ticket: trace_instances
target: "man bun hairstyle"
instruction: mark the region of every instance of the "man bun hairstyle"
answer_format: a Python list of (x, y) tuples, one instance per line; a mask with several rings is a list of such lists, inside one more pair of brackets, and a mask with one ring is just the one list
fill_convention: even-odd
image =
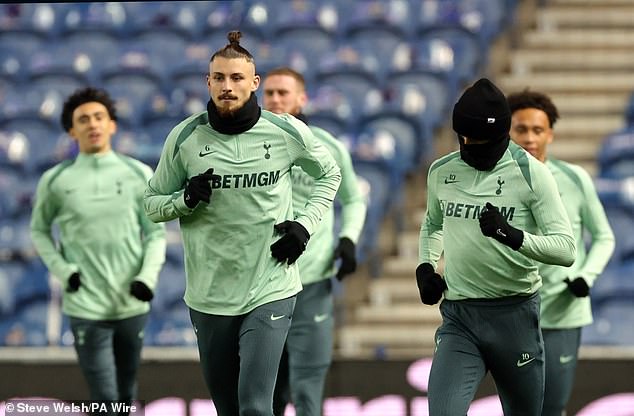
[(452, 122), (454, 131), (460, 135), (472, 139), (486, 141), (500, 141), (509, 135), (511, 120), (511, 111), (506, 98), (502, 91), (486, 78), (482, 78), (465, 90), (465, 91), (453, 108)]
[(228, 44), (214, 53), (209, 61), (211, 62), (217, 57), (221, 57), (229, 59), (243, 58), (247, 60), (248, 62), (255, 63), (253, 57), (249, 51), (240, 45), (240, 40), (242, 37), (242, 33), (239, 31), (231, 31), (227, 33), (227, 38), (229, 42)]
[(526, 109), (537, 109), (543, 111), (548, 117), (551, 129), (560, 117), (557, 108), (548, 95), (539, 92), (531, 91), (527, 88), (520, 92), (510, 94), (507, 99), (512, 113), (519, 110)]
[(115, 104), (113, 100), (105, 90), (92, 87), (88, 87), (76, 90), (64, 103), (61, 115), (61, 122), (62, 126), (67, 133), (73, 126), (73, 113), (76, 108), (86, 103), (93, 102), (101, 103), (107, 110), (111, 120), (116, 121), (117, 119)]

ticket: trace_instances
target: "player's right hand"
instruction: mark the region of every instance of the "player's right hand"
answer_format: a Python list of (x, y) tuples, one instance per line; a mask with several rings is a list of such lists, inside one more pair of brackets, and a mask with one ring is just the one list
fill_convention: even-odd
[(184, 200), (186, 205), (191, 209), (195, 208), (198, 203), (202, 201), (209, 204), (212, 192), (210, 181), (212, 180), (214, 169), (210, 167), (208, 170), (189, 179), (185, 187), (184, 194)]
[(433, 267), (430, 263), (421, 263), (416, 270), (416, 278), (420, 296), (422, 303), (429, 305), (433, 305), (439, 302), (444, 291), (448, 288), (443, 278), (437, 273), (435, 271)]
[(79, 272), (75, 272), (70, 275), (68, 279), (67, 278), (66, 292), (71, 293), (78, 291), (79, 288), (81, 284), (80, 278), (80, 274)]

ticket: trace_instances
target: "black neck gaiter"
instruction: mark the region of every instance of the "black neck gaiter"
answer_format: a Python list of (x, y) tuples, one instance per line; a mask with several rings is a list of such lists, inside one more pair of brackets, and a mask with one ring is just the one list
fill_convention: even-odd
[(256, 124), (260, 117), (261, 113), (261, 109), (258, 104), (256, 95), (253, 92), (250, 97), (242, 107), (237, 110), (230, 116), (224, 117), (220, 115), (212, 99), (209, 100), (207, 107), (209, 122), (213, 129), (223, 134), (233, 135), (242, 133), (250, 129)]
[(307, 116), (303, 113), (302, 114), (301, 112), (296, 115), (295, 116), (295, 117), (303, 122), (308, 125), (308, 120)]
[(488, 171), (492, 170), (501, 158), (508, 147), (510, 140), (510, 136), (507, 135), (505, 138), (495, 141), (479, 144), (465, 144), (463, 137), (458, 134), (458, 138), (460, 145), (460, 153), (462, 160), (470, 166), (481, 171)]

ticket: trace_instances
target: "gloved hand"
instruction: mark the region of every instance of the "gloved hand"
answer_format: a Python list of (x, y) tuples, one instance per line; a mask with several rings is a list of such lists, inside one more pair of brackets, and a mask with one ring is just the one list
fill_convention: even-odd
[(144, 283), (135, 279), (130, 285), (129, 293), (136, 298), (141, 301), (149, 302), (153, 299), (154, 295), (151, 289)]
[(572, 281), (568, 278), (564, 279), (564, 281), (568, 286), (568, 288), (573, 295), (580, 298), (588, 296), (590, 290), (588, 285), (584, 278), (578, 277)]
[(354, 272), (357, 266), (355, 244), (348, 237), (341, 237), (338, 245), (334, 252), (334, 260), (341, 258), (341, 265), (336, 275), (337, 279), (341, 281), (345, 276)]
[(208, 170), (189, 179), (185, 187), (184, 194), (184, 200), (186, 205), (192, 210), (201, 200), (209, 204), (212, 191), (210, 182), (212, 178), (214, 170), (213, 168), (209, 168)]
[(523, 242), (524, 232), (511, 226), (502, 215), (498, 208), (487, 202), (486, 205), (486, 209), (480, 214), (479, 221), (482, 234), (488, 237), (493, 238), (501, 243), (510, 247), (514, 250), (518, 250), (521, 246)]
[(81, 284), (80, 278), (80, 274), (79, 272), (75, 272), (70, 275), (71, 276), (67, 279), (66, 292), (71, 293), (78, 291), (79, 288)]
[(444, 280), (439, 274), (435, 272), (433, 266), (429, 263), (421, 263), (416, 270), (416, 278), (420, 296), (422, 303), (429, 305), (434, 305), (440, 300), (444, 291), (448, 288)]
[(284, 234), (281, 238), (270, 246), (272, 256), (280, 262), (287, 262), (288, 265), (293, 264), (305, 249), (310, 236), (307, 230), (299, 223), (295, 221), (288, 221), (288, 220), (274, 226), (275, 232)]

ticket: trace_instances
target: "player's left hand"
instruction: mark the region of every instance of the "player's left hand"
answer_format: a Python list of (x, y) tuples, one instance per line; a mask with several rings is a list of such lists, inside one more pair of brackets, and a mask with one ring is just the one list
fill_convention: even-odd
[(141, 301), (149, 302), (153, 299), (154, 295), (151, 289), (144, 283), (135, 279), (130, 285), (130, 289), (129, 290), (130, 294), (136, 298)]
[(304, 251), (310, 237), (308, 231), (298, 222), (288, 220), (274, 226), (275, 231), (283, 235), (281, 238), (270, 246), (272, 256), (279, 262), (285, 262), (290, 265), (294, 263)]
[(564, 279), (564, 282), (567, 284), (568, 288), (573, 295), (580, 298), (588, 296), (590, 291), (589, 286), (583, 277), (578, 277), (572, 281), (568, 278)]
[(479, 218), (479, 222), (482, 234), (488, 237), (493, 238), (501, 243), (510, 247), (514, 250), (518, 250), (521, 246), (523, 242), (524, 234), (521, 230), (515, 228), (508, 224), (508, 223), (497, 207), (488, 202), (487, 201), (485, 210), (482, 211)]
[(357, 263), (356, 258), (356, 248), (354, 242), (347, 237), (341, 237), (338, 245), (334, 252), (334, 260), (341, 258), (341, 265), (336, 275), (337, 279), (341, 281), (346, 275), (356, 272)]

